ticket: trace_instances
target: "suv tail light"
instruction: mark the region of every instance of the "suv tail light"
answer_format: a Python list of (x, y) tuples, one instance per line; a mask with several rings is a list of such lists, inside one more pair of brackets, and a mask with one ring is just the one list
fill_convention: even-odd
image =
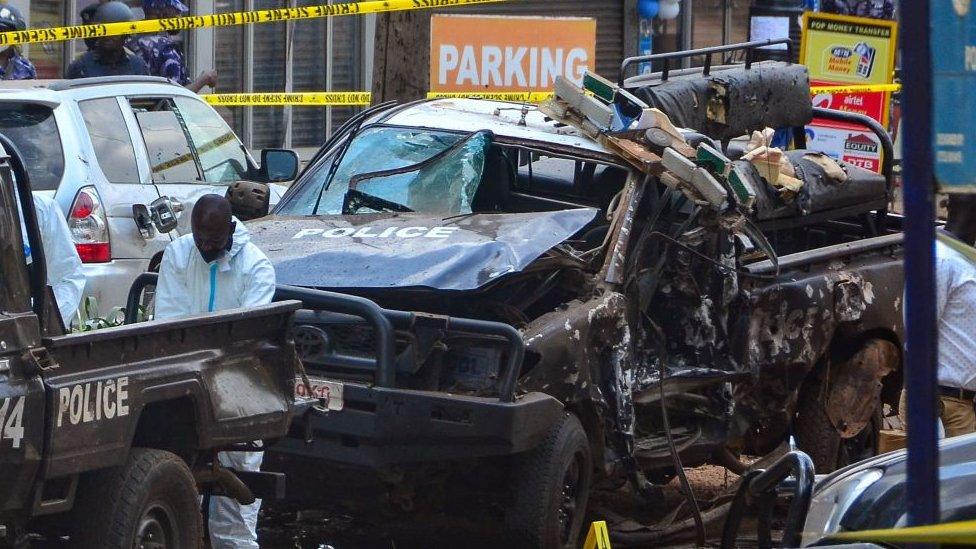
[(111, 252), (107, 216), (95, 187), (84, 187), (78, 192), (72, 205), (67, 221), (78, 253), (83, 263), (102, 263), (111, 261)]

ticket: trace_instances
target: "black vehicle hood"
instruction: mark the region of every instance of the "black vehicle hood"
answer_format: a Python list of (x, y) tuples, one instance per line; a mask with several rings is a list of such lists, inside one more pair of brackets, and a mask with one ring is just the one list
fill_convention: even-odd
[(352, 288), (426, 288), (440, 290), (475, 290), (507, 274), (520, 271), (553, 247), (568, 239), (592, 222), (597, 213), (596, 209), (584, 208), (551, 212), (510, 214), (477, 214), (444, 218), (421, 214), (386, 214), (343, 216), (290, 217), (271, 216), (247, 224), (254, 243), (265, 252), (275, 266), (278, 283), (306, 287), (335, 289)]

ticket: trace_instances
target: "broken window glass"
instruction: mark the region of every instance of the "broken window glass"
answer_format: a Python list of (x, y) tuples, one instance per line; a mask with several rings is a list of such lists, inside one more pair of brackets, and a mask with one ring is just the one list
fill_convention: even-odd
[[(354, 183), (364, 175), (355, 176), (351, 181), (350, 189), (369, 196), (379, 198), (395, 205), (402, 205), (404, 209), (367, 203), (367, 211), (382, 211), (387, 208), (396, 211), (414, 211), (452, 215), (472, 213), (472, 203), (483, 173), (487, 149), (490, 145), (490, 134), (479, 133), (445, 151), (443, 156), (428, 164), (423, 164), (397, 174), (363, 174), (370, 177)], [(346, 207), (343, 213), (360, 213), (362, 208), (353, 209)]]
[[(322, 161), (301, 189), (280, 205), (276, 213), (283, 215), (341, 215), (350, 189), (350, 180), (359, 175), (414, 166), (445, 152), (469, 136), (459, 134), (420, 129), (375, 126), (363, 130), (355, 136), (344, 154), (328, 188), (324, 189), (337, 152)], [(359, 205), (354, 213), (374, 213), (378, 211), (412, 211), (449, 214), (470, 213), (472, 200), (481, 180), (486, 155), (491, 139), (489, 134), (476, 134), (465, 143), (436, 162), (418, 170), (389, 176), (366, 179), (359, 182), (355, 202)], [(406, 208), (396, 210), (394, 204)]]

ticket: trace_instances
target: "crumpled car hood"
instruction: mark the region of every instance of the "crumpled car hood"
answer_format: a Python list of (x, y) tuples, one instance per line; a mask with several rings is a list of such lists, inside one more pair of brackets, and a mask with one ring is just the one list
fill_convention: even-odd
[(597, 209), (584, 208), (551, 212), (510, 214), (474, 214), (444, 218), (421, 214), (381, 214), (346, 216), (284, 217), (272, 216), (248, 223), (253, 242), (266, 253), (274, 265), (279, 284), (327, 289), (362, 288), (421, 288), (464, 291), (477, 289), (508, 274), (520, 271), (553, 247), (568, 239), (592, 222), (597, 213)]

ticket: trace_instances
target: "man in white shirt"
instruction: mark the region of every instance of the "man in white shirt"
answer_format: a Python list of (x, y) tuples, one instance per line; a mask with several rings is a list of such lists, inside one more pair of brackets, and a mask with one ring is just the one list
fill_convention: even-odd
[[(942, 241), (941, 236), (936, 242), (936, 304), (938, 339), (937, 375), (940, 400), (940, 417), (947, 437), (951, 437), (976, 432), (976, 412), (973, 407), (976, 396), (976, 251), (953, 238), (951, 244)], [(899, 408), (903, 423), (906, 409), (905, 394), (903, 390)]]
[(976, 396), (976, 262), (962, 253), (961, 243), (958, 250), (938, 239), (936, 245), (936, 276), (937, 290), (936, 301), (938, 324), (938, 379), (941, 404), (941, 418), (948, 437), (976, 432), (976, 412), (973, 407)]

